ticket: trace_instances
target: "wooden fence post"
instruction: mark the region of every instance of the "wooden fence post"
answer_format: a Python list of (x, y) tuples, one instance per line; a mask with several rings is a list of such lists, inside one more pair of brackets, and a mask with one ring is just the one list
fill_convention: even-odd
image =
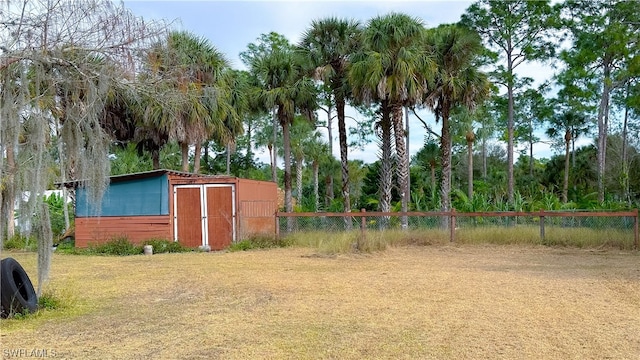
[(634, 249), (636, 249), (637, 250), (639, 246), (639, 225), (638, 210), (636, 207), (635, 211), (634, 224)]
[(544, 210), (542, 209), (541, 208), (539, 218), (540, 216), (540, 237), (542, 241), (544, 241), (545, 235), (545, 221)]
[(454, 242), (455, 240), (455, 229), (456, 225), (455, 208), (452, 208), (450, 212), (450, 242)]
[(366, 215), (365, 217), (364, 213), (366, 213), (366, 209), (362, 208), (361, 211), (363, 213), (362, 217), (361, 215), (361, 234), (360, 241), (358, 245), (358, 250), (362, 249), (361, 248), (361, 244), (365, 241), (366, 237)]
[(280, 238), (280, 232), (279, 227), (280, 229), (280, 223), (278, 213), (276, 210), (275, 217), (275, 230), (276, 240), (279, 240)]

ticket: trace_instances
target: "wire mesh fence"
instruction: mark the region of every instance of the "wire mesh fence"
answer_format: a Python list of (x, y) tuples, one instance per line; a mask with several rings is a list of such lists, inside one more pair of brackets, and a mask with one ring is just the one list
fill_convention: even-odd
[(556, 245), (594, 246), (609, 244), (617, 246), (638, 248), (638, 211), (610, 212), (569, 211), (507, 212), (486, 212), (460, 213), (453, 210), (448, 212), (411, 212), (403, 213), (363, 212), (341, 213), (277, 213), (277, 229), (280, 236), (299, 233), (320, 231), (330, 233), (337, 233), (358, 230), (364, 235), (372, 231), (380, 232), (401, 230), (411, 232), (447, 231), (450, 241), (473, 242), (494, 242), (498, 240), (508, 243), (514, 243), (520, 241)]

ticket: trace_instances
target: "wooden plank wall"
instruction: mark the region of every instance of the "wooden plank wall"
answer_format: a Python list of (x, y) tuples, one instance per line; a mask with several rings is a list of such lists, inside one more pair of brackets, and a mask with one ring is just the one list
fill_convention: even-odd
[(163, 215), (159, 216), (142, 216), (120, 217), (87, 217), (75, 219), (76, 228), (75, 239), (75, 247), (86, 248), (89, 244), (102, 243), (119, 236), (126, 236), (132, 243), (139, 244), (146, 240), (153, 238), (171, 240), (171, 224), (169, 215)]

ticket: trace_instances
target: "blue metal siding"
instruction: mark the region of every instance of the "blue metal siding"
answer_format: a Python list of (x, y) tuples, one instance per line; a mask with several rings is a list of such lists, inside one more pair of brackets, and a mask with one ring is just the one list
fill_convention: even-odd
[(100, 204), (94, 204), (89, 201), (86, 189), (82, 188), (77, 188), (76, 211), (76, 216), (80, 217), (97, 216), (131, 216), (154, 215), (169, 215), (168, 186), (168, 176), (164, 174), (160, 176), (111, 183), (104, 195)]

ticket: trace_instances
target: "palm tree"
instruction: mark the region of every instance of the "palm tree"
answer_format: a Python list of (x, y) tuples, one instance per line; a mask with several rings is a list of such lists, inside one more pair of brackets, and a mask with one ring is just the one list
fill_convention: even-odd
[(329, 145), (321, 140), (321, 134), (315, 130), (309, 137), (304, 140), (304, 146), (307, 156), (307, 162), (311, 163), (313, 175), (314, 203), (315, 212), (320, 209), (319, 194), (319, 170), (321, 162), (331, 156), (329, 152)]
[(349, 179), (347, 134), (345, 122), (345, 111), (346, 99), (351, 95), (347, 77), (350, 56), (357, 50), (360, 31), (358, 22), (352, 20), (340, 19), (331, 17), (321, 20), (312, 22), (310, 29), (303, 34), (300, 46), (303, 52), (310, 61), (315, 77), (327, 84), (334, 98), (337, 114), (341, 163), (342, 169), (342, 194), (345, 212), (350, 212), (351, 208), (349, 188)]
[(449, 119), (452, 109), (457, 106), (464, 106), (470, 109), (474, 107), (488, 96), (490, 91), (490, 85), (486, 75), (478, 71), (476, 62), (483, 50), (480, 37), (476, 34), (455, 25), (442, 25), (437, 28), (429, 31), (429, 39), (427, 43), (432, 49), (438, 68), (435, 79), (424, 99), (424, 104), (434, 112), (437, 121), (442, 121), (441, 146), (442, 177), (440, 190), (442, 211), (449, 211), (451, 202), (450, 196), (451, 188), (451, 139)]
[[(398, 182), (401, 195), (403, 212), (408, 211), (409, 193), (410, 189), (408, 184), (409, 168), (406, 154), (405, 133), (403, 126), (403, 107), (414, 105), (420, 98), (426, 89), (426, 84), (435, 70), (427, 49), (421, 46), (425, 34), (425, 30), (420, 20), (404, 14), (392, 13), (371, 19), (363, 32), (363, 50), (354, 56), (354, 60), (350, 74), (354, 95), (366, 104), (377, 100), (381, 105), (382, 114), (389, 113), (395, 141), (396, 158), (398, 159), (397, 170)], [(402, 216), (402, 226), (407, 226), (407, 218)]]
[(313, 139), (317, 133), (315, 131), (307, 120), (300, 116), (296, 116), (290, 130), (291, 138), (290, 140), (292, 153), (294, 158), (296, 170), (296, 192), (298, 205), (302, 203), (302, 187), (303, 164), (308, 153), (307, 148), (310, 139)]
[(303, 78), (302, 69), (291, 47), (275, 48), (272, 52), (252, 59), (251, 64), (251, 70), (259, 80), (262, 86), (258, 91), (257, 95), (265, 111), (275, 108), (278, 121), (282, 129), (284, 157), (284, 172), (285, 206), (287, 213), (292, 211), (291, 151), (290, 128), (296, 113), (304, 114), (308, 119), (313, 119), (313, 111), (315, 107), (315, 96), (316, 90), (310, 79)]
[(226, 57), (214, 47), (207, 39), (199, 37), (187, 32), (171, 32), (165, 44), (156, 47), (150, 57), (152, 67), (158, 71), (161, 78), (169, 83), (175, 90), (172, 95), (177, 96), (170, 100), (176, 120), (169, 126), (171, 137), (177, 140), (181, 147), (183, 172), (189, 170), (188, 154), (190, 145), (195, 145), (194, 171), (198, 171), (201, 147), (202, 142), (213, 134), (216, 139), (227, 143), (233, 139), (234, 131), (239, 131), (239, 119), (232, 104), (232, 86), (233, 80)]

